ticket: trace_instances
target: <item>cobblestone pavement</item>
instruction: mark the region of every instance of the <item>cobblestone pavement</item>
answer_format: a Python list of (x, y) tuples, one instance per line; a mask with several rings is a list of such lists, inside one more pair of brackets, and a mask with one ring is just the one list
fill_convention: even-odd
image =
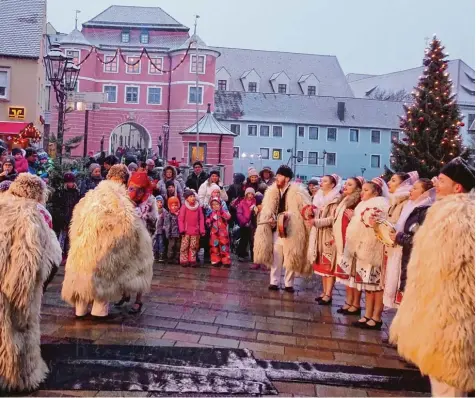
[[(177, 265), (155, 265), (152, 291), (143, 298), (144, 306), (141, 315), (128, 315), (120, 320), (101, 324), (75, 320), (73, 310), (60, 299), (60, 292), (63, 273), (61, 269), (43, 298), (41, 329), (43, 342), (49, 342), (66, 339), (82, 339), (98, 344), (113, 344), (167, 346), (245, 348), (253, 350), (254, 358), (283, 361), (305, 361), (326, 364), (336, 364), (405, 369), (407, 365), (399, 360), (397, 351), (381, 342), (388, 337), (388, 328), (394, 314), (385, 312), (383, 331), (370, 331), (355, 329), (349, 324), (357, 318), (338, 315), (336, 310), (344, 303), (345, 290), (337, 284), (332, 307), (319, 306), (314, 300), (319, 289), (319, 282), (316, 278), (296, 280), (296, 294), (290, 294), (283, 291), (273, 292), (268, 291), (269, 273), (264, 270), (250, 270), (248, 264), (236, 263), (229, 269), (213, 268), (207, 265), (194, 269), (181, 267)], [(299, 383), (273, 382), (276, 388), (282, 396), (417, 396), (413, 393), (363, 390)], [(118, 396), (116, 392), (81, 392), (38, 391), (35, 395), (77, 395)], [(119, 393), (127, 397), (144, 393)]]

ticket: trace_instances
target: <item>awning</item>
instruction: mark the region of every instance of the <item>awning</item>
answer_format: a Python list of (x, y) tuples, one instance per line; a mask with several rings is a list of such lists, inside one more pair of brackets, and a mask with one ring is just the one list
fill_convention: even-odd
[(19, 134), (21, 130), (25, 129), (28, 125), (30, 123), (26, 122), (22, 122), (4, 121), (0, 121), (0, 134)]

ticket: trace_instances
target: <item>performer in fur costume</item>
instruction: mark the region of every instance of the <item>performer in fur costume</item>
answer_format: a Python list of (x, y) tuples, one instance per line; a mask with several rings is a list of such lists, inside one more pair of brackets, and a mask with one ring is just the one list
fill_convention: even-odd
[(53, 231), (47, 224), (37, 205), (45, 199), (46, 187), (40, 177), (24, 173), (13, 182), (7, 193), (0, 196), (0, 211), (2, 215), (0, 226), (0, 275), (0, 391), (26, 391), (35, 389), (45, 379), (48, 369), (40, 354), (40, 310), (44, 283), (47, 279), (53, 266), (61, 262), (61, 248)]
[[(254, 257), (254, 262), (258, 264), (265, 264), (271, 269), (269, 290), (278, 290), (283, 266), (285, 270), (285, 292), (294, 293), (294, 282), (295, 274), (308, 275), (312, 273), (312, 265), (307, 259), (308, 229), (301, 214), (303, 207), (311, 204), (311, 199), (307, 191), (302, 185), (290, 182), (294, 174), (289, 166), (281, 165), (276, 172), (276, 182), (267, 189), (263, 199), (260, 217), (260, 224), (257, 228), (255, 236)], [(288, 212), (289, 220), (287, 227), (287, 238), (282, 238), (278, 236), (276, 221), (276, 216), (283, 212)], [(262, 223), (269, 220), (267, 224)]]
[(77, 317), (85, 317), (88, 313), (88, 304), (93, 303), (91, 314), (96, 319), (103, 319), (108, 316), (108, 302), (120, 298), (123, 293), (148, 292), (151, 284), (153, 260), (152, 241), (145, 224), (138, 215), (134, 205), (128, 196), (125, 185), (128, 178), (128, 171), (126, 165), (116, 165), (110, 168), (107, 179), (101, 182), (96, 189), (89, 191), (74, 209), (70, 232), (71, 246), (66, 266), (61, 298), (75, 307)]

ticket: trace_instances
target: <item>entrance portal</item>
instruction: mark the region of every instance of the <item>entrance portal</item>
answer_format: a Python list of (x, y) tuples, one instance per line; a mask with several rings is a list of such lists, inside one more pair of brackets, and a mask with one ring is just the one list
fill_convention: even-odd
[(110, 153), (116, 153), (117, 149), (120, 147), (124, 149), (130, 149), (133, 151), (151, 148), (151, 138), (145, 127), (133, 122), (127, 122), (115, 128), (111, 134), (110, 141)]

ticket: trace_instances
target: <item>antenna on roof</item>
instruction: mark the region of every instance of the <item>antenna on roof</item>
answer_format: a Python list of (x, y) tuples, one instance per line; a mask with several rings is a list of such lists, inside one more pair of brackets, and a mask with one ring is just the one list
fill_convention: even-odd
[(82, 11), (78, 10), (75, 10), (75, 27), (76, 31), (78, 27), (78, 14)]

